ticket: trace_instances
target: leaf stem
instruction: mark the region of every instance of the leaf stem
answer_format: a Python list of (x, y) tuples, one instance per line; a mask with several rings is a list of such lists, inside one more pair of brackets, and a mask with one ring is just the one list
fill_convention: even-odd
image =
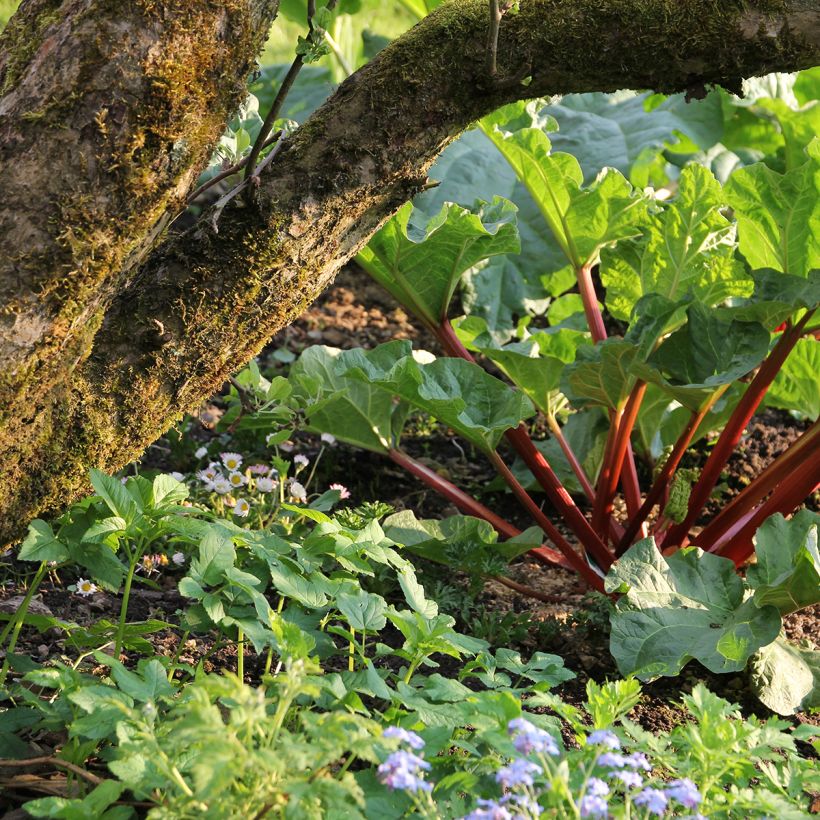
[(602, 468), (598, 483), (596, 502), (593, 512), (592, 525), (594, 530), (600, 533), (604, 532), (613, 507), (613, 501), (621, 475), (631, 435), (647, 386), (645, 382), (638, 381), (633, 388), (622, 411), (615, 413)]
[(125, 583), (119, 618), (114, 650), (114, 655), (115, 659), (119, 659), (123, 644), (128, 605), (133, 579), (136, 567), (139, 560), (140, 549), (140, 545), (135, 545), (133, 552), (129, 556), (129, 567)]
[(4, 642), (10, 630), (11, 635), (2, 667), (0, 671), (0, 688), (4, 685), (10, 666), (10, 657), (15, 648), (32, 599), (48, 570), (48, 561), (42, 561), (35, 574), (22, 601), (15, 614), (0, 636), (0, 647)]
[[(584, 577), (591, 586), (600, 592), (604, 592), (603, 578), (595, 572), (580, 555), (576, 552), (517, 480), (501, 458), (495, 451), (488, 455), (495, 468), (504, 479), (519, 501), (554, 544), (563, 554), (575, 570)], [(601, 557), (601, 565), (604, 572), (609, 569), (612, 562), (612, 557), (608, 552), (604, 551)]]
[(667, 530), (662, 547), (687, 544), (689, 530), (708, 500), (726, 463), (734, 450), (747, 424), (765, 396), (766, 392), (800, 337), (814, 310), (806, 312), (795, 325), (783, 333), (771, 352), (764, 361), (735, 408), (728, 422), (721, 433), (690, 496), (687, 513), (683, 521)]
[(244, 633), (242, 629), (238, 627), (237, 640), (237, 675), (240, 681), (244, 682)]
[[(592, 528), (541, 452), (537, 449), (528, 434), (525, 426), (521, 424), (518, 428), (510, 429), (505, 433), (505, 437), (519, 454), (549, 498), (551, 502), (582, 544), (600, 563), (603, 559), (608, 565), (611, 561), (608, 550), (604, 542)], [(475, 363), (475, 359), (459, 340), (449, 321), (445, 320), (433, 329), (445, 352), (449, 355)]]
[[(489, 522), (498, 533), (506, 538), (512, 538), (520, 535), (521, 531), (497, 515), (491, 510), (431, 469), (422, 464), (400, 450), (392, 449), (387, 452), (392, 461), (412, 474), (451, 502), (463, 513), (481, 518)], [(547, 547), (540, 547), (529, 551), (533, 556), (547, 563), (556, 564), (570, 568), (561, 554)]]
[[(576, 268), (576, 276), (586, 319), (593, 340), (596, 344), (608, 338), (591, 274), (592, 264), (589, 262)], [(634, 456), (629, 438), (627, 440), (625, 468), (618, 466), (618, 473), (624, 468), (623, 486), (625, 500), (630, 517), (638, 512), (641, 496)], [(611, 413), (611, 423), (615, 423)], [(594, 527), (599, 533), (600, 529)]]
[(713, 544), (709, 551), (730, 559), (739, 567), (754, 553), (753, 537), (760, 525), (769, 517), (777, 513), (786, 514), (792, 512), (803, 500), (820, 486), (820, 459), (816, 459), (814, 464), (805, 471), (794, 470), (777, 486), (768, 499), (755, 509), (747, 513), (739, 520), (719, 539)]
[(583, 467), (572, 449), (554, 415), (550, 413), (544, 415), (549, 429), (561, 448), (569, 464), (580, 484), (584, 493), (590, 502), (594, 504), (595, 500), (595, 491)]
[(701, 406), (697, 411), (693, 411), (686, 425), (676, 441), (671, 452), (665, 461), (654, 483), (637, 514), (630, 517), (630, 522), (616, 550), (616, 555), (621, 556), (631, 546), (641, 526), (665, 492), (669, 485), (670, 480), (679, 463), (701, 423), (719, 397), (724, 393), (728, 384), (713, 393)]
[(719, 551), (726, 542), (730, 533), (737, 531), (739, 521), (743, 520), (771, 493), (774, 499), (784, 492), (789, 492), (786, 488), (793, 475), (797, 484), (811, 484), (820, 477), (820, 461), (817, 457), (820, 450), (820, 420), (816, 420), (797, 442), (783, 453), (740, 493), (692, 540), (704, 550)]

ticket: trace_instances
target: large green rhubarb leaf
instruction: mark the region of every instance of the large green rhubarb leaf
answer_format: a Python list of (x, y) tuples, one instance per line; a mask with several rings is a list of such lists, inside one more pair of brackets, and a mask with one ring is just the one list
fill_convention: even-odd
[(638, 346), (623, 340), (609, 339), (594, 346), (578, 348), (576, 361), (565, 368), (561, 381), (561, 389), (575, 407), (583, 407), (593, 404), (597, 404), (613, 409), (621, 407), (635, 381), (630, 372), (638, 354)]
[(808, 641), (799, 646), (790, 643), (781, 635), (777, 640), (759, 650), (750, 660), (751, 682), (754, 692), (764, 705), (778, 714), (787, 715), (820, 707), (820, 652), (814, 650)]
[(710, 171), (696, 164), (683, 169), (679, 182), (678, 196), (659, 216), (651, 221), (644, 232), (643, 242), (618, 246), (602, 254), (601, 276), (607, 292), (606, 301), (608, 309), (617, 318), (628, 321), (638, 300), (646, 294), (656, 294), (674, 301), (690, 294), (706, 304), (715, 305), (731, 296), (748, 295), (752, 290), (752, 282), (744, 275), (741, 263), (735, 257), (735, 226), (719, 211), (725, 204), (721, 187)]
[[(462, 278), (462, 306), (468, 314), (486, 319), (492, 332), (502, 339), (509, 338), (517, 317), (544, 313), (549, 303), (548, 295), (557, 295), (575, 284), (573, 275), (551, 276), (549, 288), (542, 286), (542, 277), (566, 264), (563, 255), (544, 226), (540, 211), (526, 189), (492, 144), (479, 129), (473, 129), (463, 135), (443, 152), (429, 172), (430, 177), (441, 182), (438, 186), (415, 197), (413, 203), (416, 209), (410, 220), (424, 215), (431, 220), (448, 201), (468, 205), (478, 200), (490, 201), (493, 196), (500, 195), (514, 203), (517, 208), (517, 225), (521, 240), (520, 254), (490, 257), (466, 272)], [(533, 124), (533, 115), (523, 119), (528, 126)]]
[(472, 347), (479, 351), (499, 367), (539, 409), (548, 414), (556, 413), (556, 402), (560, 397), (559, 388), (561, 377), (567, 365), (575, 361), (579, 346), (590, 346), (588, 334), (568, 329), (560, 329), (553, 332), (537, 332), (518, 342), (513, 342), (501, 347), (483, 345), (487, 335), (477, 338)]
[(759, 606), (774, 605), (784, 615), (820, 602), (820, 553), (818, 549), (818, 530), (820, 526), (820, 515), (808, 510), (801, 510), (789, 521), (779, 514), (771, 516), (758, 529), (755, 538), (755, 552), (758, 560), (747, 572), (748, 583), (755, 590), (754, 601)]
[(818, 374), (820, 374), (820, 341), (810, 337), (799, 340), (775, 378), (765, 398), (766, 405), (796, 411), (814, 421), (820, 414), (820, 390), (818, 390)]
[(623, 675), (634, 674), (645, 680), (660, 676), (674, 676), (693, 658), (715, 673), (736, 672), (744, 668), (751, 655), (777, 637), (782, 622), (775, 606), (758, 607), (752, 599), (744, 596), (744, 585), (730, 560), (692, 548), (684, 549), (665, 559), (649, 537), (637, 543), (612, 566), (606, 580), (606, 592), (623, 592), (611, 620), (612, 626), (610, 649)]
[(435, 359), (429, 354), (420, 356), (407, 355), (397, 343), (388, 343), (371, 351), (351, 350), (345, 358), (348, 369), (344, 375), (381, 389), (406, 401), (413, 406), (426, 411), (443, 423), (448, 425), (484, 451), (494, 450), (505, 431), (516, 426), (525, 418), (535, 411), (529, 399), (489, 374), (476, 364), (460, 359)]
[(605, 169), (590, 187), (582, 189), (583, 173), (577, 159), (566, 153), (551, 153), (551, 142), (544, 131), (537, 128), (523, 128), (514, 132), (506, 131), (494, 116), (482, 119), (481, 127), (509, 163), (538, 206), (558, 245), (573, 269), (596, 262), (601, 248), (616, 241), (640, 235), (646, 218), (647, 199), (633, 189), (629, 182), (615, 169)]
[(427, 559), (469, 572), (489, 574), (503, 573), (508, 562), (542, 543), (544, 534), (535, 526), (514, 538), (499, 543), (497, 533), (487, 521), (469, 516), (449, 516), (442, 520), (417, 519), (412, 511), (406, 510), (389, 516), (384, 522), (385, 535), (408, 550)]
[(817, 308), (820, 304), (820, 268), (809, 271), (806, 278), (794, 276), (770, 269), (764, 269), (752, 272), (754, 283), (754, 294), (731, 309), (733, 317), (740, 320), (761, 322), (769, 331), (774, 330), (799, 310)]
[[(352, 352), (323, 346), (315, 346), (306, 349), (291, 369), (290, 380), (294, 388), (294, 396), (303, 403), (310, 429), (315, 432), (332, 434), (339, 440), (376, 452), (386, 452), (400, 437), (408, 409), (405, 403), (396, 404), (390, 395), (378, 388), (363, 381), (346, 378), (343, 374), (348, 368)], [(410, 342), (390, 342), (398, 356), (409, 355)]]
[(410, 223), (413, 206), (409, 202), (377, 233), (360, 253), (357, 260), (369, 274), (390, 291), (399, 302), (431, 325), (437, 325), (446, 318), (449, 304), (459, 280), (464, 272), (490, 257), (519, 251), (520, 245), (515, 223), (515, 205), (497, 196), (492, 203), (478, 203), (473, 211), (448, 202), (421, 231)]
[(753, 268), (771, 268), (796, 276), (806, 277), (810, 270), (820, 267), (820, 138), (816, 138), (807, 148), (808, 159), (801, 165), (782, 175), (761, 163), (736, 171), (729, 180), (724, 190), (728, 203), (733, 207), (738, 224), (739, 244), (740, 250)]
[(586, 179), (591, 180), (605, 167), (614, 167), (627, 177), (639, 159), (657, 154), (666, 144), (678, 142), (678, 132), (683, 133), (699, 145), (710, 145), (720, 140), (723, 130), (723, 118), (719, 96), (712, 92), (704, 100), (685, 102), (682, 94), (666, 98), (632, 91), (620, 91), (613, 94), (591, 93), (566, 95), (557, 103), (544, 110), (558, 121), (560, 130), (551, 138), (555, 149), (568, 152), (579, 159)]
[(735, 381), (748, 373), (760, 363), (768, 352), (770, 335), (760, 324), (726, 319), (705, 305), (696, 302), (687, 308), (687, 323), (669, 336), (645, 362), (637, 360), (632, 367), (632, 372), (648, 382), (657, 384), (665, 390), (677, 401), (691, 409), (697, 409), (715, 389)]

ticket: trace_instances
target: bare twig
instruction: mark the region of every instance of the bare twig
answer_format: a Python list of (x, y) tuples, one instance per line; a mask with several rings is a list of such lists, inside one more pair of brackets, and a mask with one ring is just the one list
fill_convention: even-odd
[[(245, 169), (245, 181), (258, 175), (261, 168), (257, 169), (255, 165), (266, 139), (275, 121), (279, 115), (286, 98), (290, 91), (304, 63), (304, 55), (298, 54), (291, 65), (264, 120), (259, 133), (248, 158)], [(315, 0), (308, 0), (307, 9), (309, 39), (314, 32), (313, 19), (316, 11)], [(332, 11), (336, 4), (337, 0), (329, 0), (326, 7), (327, 11)]]
[(230, 201), (257, 179), (258, 173), (271, 163), (281, 148), (286, 134), (282, 131), (274, 147), (270, 152), (259, 164), (257, 169), (257, 173), (250, 177), (245, 178), (225, 194), (214, 204), (213, 208), (210, 212), (209, 218), (211, 225), (215, 232), (218, 232), (218, 222), (222, 212)]
[(103, 779), (72, 763), (52, 756), (43, 756), (39, 757), (22, 759), (0, 759), (0, 768), (15, 767), (25, 767), (39, 765), (51, 765), (63, 768), (68, 770), (80, 777), (95, 785), (102, 783)]
[[(250, 153), (248, 155), (205, 182), (193, 191), (188, 197), (187, 202), (189, 204), (196, 200), (203, 193), (210, 188), (225, 179), (235, 174), (247, 165), (250, 158)], [(262, 147), (262, 150), (274, 143), (281, 137), (283, 132), (281, 130), (276, 132), (267, 139)]]
[(490, 78), (494, 79), (497, 75), (497, 58), (498, 40), (502, 15), (499, 0), (489, 0), (489, 27), (486, 58), (487, 72)]

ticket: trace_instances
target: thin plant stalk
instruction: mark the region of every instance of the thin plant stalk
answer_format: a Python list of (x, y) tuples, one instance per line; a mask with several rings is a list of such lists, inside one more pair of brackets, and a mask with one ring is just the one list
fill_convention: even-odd
[(620, 556), (631, 546), (641, 527), (658, 501), (662, 498), (669, 485), (670, 480), (701, 423), (720, 396), (726, 391), (725, 386), (712, 394), (701, 406), (697, 411), (692, 412), (686, 425), (676, 441), (671, 452), (664, 463), (637, 515), (630, 518), (628, 526), (616, 550), (616, 554)]
[(244, 681), (244, 631), (239, 627), (237, 635), (237, 675), (240, 681)]
[[(529, 436), (525, 426), (522, 424), (505, 432), (505, 437), (522, 458), (561, 516), (584, 546), (597, 560), (608, 555), (607, 547), (590, 525), (542, 454), (535, 446)], [(475, 363), (475, 359), (466, 349), (458, 338), (449, 322), (445, 319), (441, 324), (432, 328), (447, 354), (459, 358)]]
[(129, 566), (124, 588), (115, 642), (114, 653), (114, 657), (119, 659), (123, 644), (127, 613), (129, 599), (134, 575), (139, 558), (140, 552), (139, 546), (135, 546), (133, 553), (129, 554)]
[(593, 513), (593, 528), (598, 532), (603, 532), (611, 516), (613, 501), (621, 475), (622, 468), (624, 464), (631, 435), (647, 386), (645, 382), (638, 381), (632, 390), (622, 412), (616, 413), (611, 439), (612, 443), (611, 450), (606, 455), (597, 490), (596, 502)]
[[(587, 323), (593, 340), (596, 344), (607, 339), (607, 334), (591, 275), (592, 265), (586, 264), (576, 268), (576, 277)], [(626, 459), (623, 480), (624, 495), (630, 517), (638, 512), (641, 495), (634, 455), (630, 442), (627, 439)]]
[[(514, 538), (521, 534), (521, 531), (440, 475), (400, 450), (392, 449), (387, 453), (393, 462), (412, 474), (455, 505), (462, 513), (481, 518), (491, 524), (498, 533), (506, 538)], [(548, 547), (539, 547), (529, 551), (532, 555), (543, 562), (571, 568), (562, 554)]]
[(550, 414), (545, 414), (547, 424), (552, 434), (558, 443), (577, 479), (584, 493), (590, 502), (594, 504), (595, 500), (595, 491), (583, 467), (563, 434), (563, 432), (554, 415)]
[(10, 666), (10, 657), (15, 648), (32, 599), (48, 570), (48, 561), (43, 561), (39, 566), (17, 611), (0, 636), (0, 646), (2, 646), (10, 631), (11, 635), (2, 667), (0, 671), (0, 688), (4, 685)]
[(687, 512), (684, 520), (667, 531), (662, 546), (683, 545), (688, 541), (689, 530), (708, 500), (724, 467), (734, 450), (745, 428), (762, 401), (768, 389), (788, 356), (803, 334), (803, 330), (813, 314), (814, 310), (806, 312), (794, 326), (784, 332), (753, 378), (716, 442), (700, 476), (692, 489)]
[[(603, 580), (570, 545), (517, 480), (498, 454), (494, 452), (489, 454), (490, 460), (523, 506), (555, 545), (564, 555), (578, 573), (594, 588), (600, 592), (604, 591)], [(603, 556), (603, 568), (605, 572), (611, 564), (611, 557), (608, 553)]]

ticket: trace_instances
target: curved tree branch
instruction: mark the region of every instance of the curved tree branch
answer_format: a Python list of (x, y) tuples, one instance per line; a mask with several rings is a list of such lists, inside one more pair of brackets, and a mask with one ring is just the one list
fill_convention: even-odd
[[(389, 215), (423, 186), (429, 166), (441, 150), (470, 123), (506, 102), (545, 94), (646, 87), (666, 92), (699, 89), (711, 82), (738, 89), (741, 78), (776, 70), (794, 70), (820, 63), (820, 9), (810, 0), (611, 0), (522, 0), (520, 13), (504, 16), (498, 36), (497, 77), (486, 75), (487, 9), (485, 0), (450, 0), (350, 78), (284, 145), (275, 162), (262, 174), (255, 200), (233, 199), (213, 228), (208, 220), (157, 248), (118, 293), (94, 339), (92, 354), (79, 365), (62, 404), (41, 409), (30, 422), (20, 443), (0, 438), (0, 464), (29, 460), (14, 476), (15, 492), (0, 496), (0, 523), (8, 539), (31, 514), (65, 502), (83, 489), (88, 464), (113, 469), (134, 458), (178, 417), (216, 389), (311, 301)], [(527, 86), (511, 78), (532, 77)]]

